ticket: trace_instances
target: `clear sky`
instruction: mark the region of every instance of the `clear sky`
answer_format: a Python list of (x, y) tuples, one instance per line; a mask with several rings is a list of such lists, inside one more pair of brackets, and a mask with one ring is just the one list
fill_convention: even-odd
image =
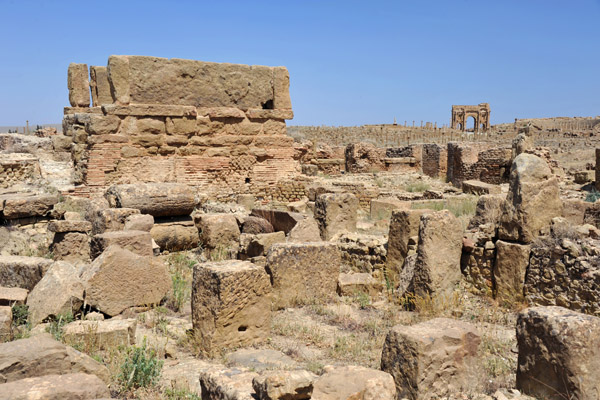
[(62, 118), (62, 108), (68, 105), (67, 67), (70, 62), (105, 65), (110, 54), (146, 55), (220, 62), (286, 66), (290, 73), (292, 102), (296, 118), (289, 125), (353, 125), (410, 121), (435, 121), (439, 124), (449, 123), (451, 104), (490, 103), (492, 123), (512, 122), (514, 118), (564, 116), (600, 116), (600, 0), (555, 0), (323, 1), (251, 1), (127, 1), (54, 1), (0, 0), (0, 125), (23, 125), (27, 118), (31, 123), (59, 123)]

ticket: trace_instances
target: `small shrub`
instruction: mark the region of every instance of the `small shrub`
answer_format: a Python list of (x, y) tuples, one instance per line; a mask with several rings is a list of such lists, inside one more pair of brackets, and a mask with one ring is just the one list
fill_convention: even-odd
[(418, 192), (424, 192), (430, 189), (430, 185), (424, 182), (411, 182), (406, 185), (405, 184), (404, 190), (411, 193)]
[(125, 359), (120, 369), (121, 371), (118, 377), (121, 387), (125, 391), (145, 387), (154, 386), (159, 378), (162, 368), (163, 362), (158, 360), (156, 353), (153, 349), (147, 349), (145, 338), (141, 347), (133, 346), (128, 348)]
[(201, 400), (201, 396), (194, 393), (187, 388), (166, 388), (164, 391), (164, 399), (169, 400)]
[(585, 198), (585, 201), (593, 203), (600, 199), (600, 192), (599, 192), (594, 189), (591, 190), (593, 191), (588, 192), (588, 193)]
[(190, 298), (191, 292), (191, 283), (193, 268), (197, 261), (189, 258), (185, 253), (172, 254), (168, 259), (169, 268), (172, 280), (172, 289), (167, 304), (169, 308), (176, 312), (180, 312), (184, 304)]
[(12, 312), (13, 318), (12, 322), (14, 326), (18, 326), (25, 325), (27, 322), (29, 314), (28, 307), (27, 305), (23, 304), (15, 304), (12, 308)]
[(358, 304), (360, 309), (364, 309), (368, 307), (371, 303), (371, 301), (370, 296), (366, 293), (360, 291), (355, 294), (355, 299)]

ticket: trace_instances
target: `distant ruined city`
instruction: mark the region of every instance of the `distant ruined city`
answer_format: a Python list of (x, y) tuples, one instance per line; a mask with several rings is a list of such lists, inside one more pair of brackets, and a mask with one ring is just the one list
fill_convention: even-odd
[(113, 54), (104, 66), (70, 63), (66, 76), (70, 104), (64, 108), (62, 129), (52, 126), (10, 127), (0, 135), (0, 395), (3, 399), (91, 399), (110, 398), (236, 400), (429, 400), (438, 399), (508, 400), (597, 400), (600, 392), (600, 171), (600, 117), (530, 118), (491, 125), (491, 104), (451, 105), (448, 125), (421, 121), (355, 126), (287, 126), (294, 116), (288, 68)]

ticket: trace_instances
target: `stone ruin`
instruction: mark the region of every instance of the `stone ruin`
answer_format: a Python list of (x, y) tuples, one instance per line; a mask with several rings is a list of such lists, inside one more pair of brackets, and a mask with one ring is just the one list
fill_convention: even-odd
[(101, 191), (114, 184), (142, 182), (176, 182), (194, 186), (206, 192), (216, 192), (223, 196), (234, 193), (248, 193), (266, 197), (278, 181), (295, 175), (299, 170), (292, 139), (287, 136), (285, 120), (293, 118), (289, 89), (289, 75), (285, 67), (251, 66), (137, 56), (111, 56), (106, 67), (91, 66), (89, 77), (87, 64), (70, 64), (68, 76), (69, 98), (71, 106), (64, 109), (63, 132), (73, 140), (72, 153), (75, 170), (76, 193), (85, 195)]
[[(48, 131), (29, 138), (0, 134), (0, 339), (0, 393), (11, 400), (33, 392), (44, 398), (105, 398), (126, 393), (103, 362), (105, 353), (148, 343), (164, 363), (157, 389), (160, 397), (182, 384), (186, 395), (211, 399), (407, 399), (466, 398), (475, 392), (483, 400), (597, 398), (599, 367), (595, 347), (600, 335), (600, 229), (600, 205), (582, 199), (596, 183), (564, 173), (560, 150), (564, 132), (547, 131), (553, 122), (491, 130), (488, 105), (452, 107), (461, 130), (466, 117), (475, 112), (479, 132), (470, 136), (434, 127), (369, 127), (376, 141), (361, 140), (363, 129), (340, 129), (329, 141), (299, 141), (288, 135), (285, 121), (292, 118), (288, 73), (284, 67), (249, 66), (135, 56), (110, 56), (107, 68), (72, 63), (68, 69), (69, 106), (65, 110), (63, 135)], [(594, 120), (576, 121), (586, 132), (567, 138), (589, 148)], [(409, 140), (387, 140), (391, 131)], [(338, 133), (349, 133), (344, 144)]]

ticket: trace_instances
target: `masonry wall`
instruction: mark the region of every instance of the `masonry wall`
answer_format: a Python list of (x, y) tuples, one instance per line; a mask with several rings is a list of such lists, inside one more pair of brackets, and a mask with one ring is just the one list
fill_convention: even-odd
[(448, 144), (447, 151), (447, 180), (459, 188), (464, 180), (476, 179), (486, 183), (499, 184), (504, 182), (508, 182), (508, 177), (510, 172), (511, 154), (511, 147), (492, 147), (493, 145), (489, 143), (471, 143), (467, 144), (461, 143), (453, 142)]
[[(177, 182), (192, 185), (212, 196), (221, 198), (240, 193), (255, 193), (260, 198), (272, 198), (277, 182), (292, 178), (299, 173), (299, 155), (293, 145), (293, 139), (286, 135), (286, 120), (293, 117), (289, 95), (289, 79), (285, 68), (210, 63), (188, 60), (174, 60), (133, 56), (110, 56), (106, 78), (111, 89), (112, 103), (94, 107), (66, 106), (63, 127), (64, 134), (73, 138), (72, 155), (75, 164), (77, 192), (81, 194), (102, 191), (112, 184), (143, 182)], [(105, 89), (96, 93), (94, 101), (107, 101)], [(69, 88), (83, 87), (86, 83), (69, 81)], [(102, 69), (94, 68), (96, 80), (101, 76)], [(92, 79), (92, 88), (105, 87)]]

